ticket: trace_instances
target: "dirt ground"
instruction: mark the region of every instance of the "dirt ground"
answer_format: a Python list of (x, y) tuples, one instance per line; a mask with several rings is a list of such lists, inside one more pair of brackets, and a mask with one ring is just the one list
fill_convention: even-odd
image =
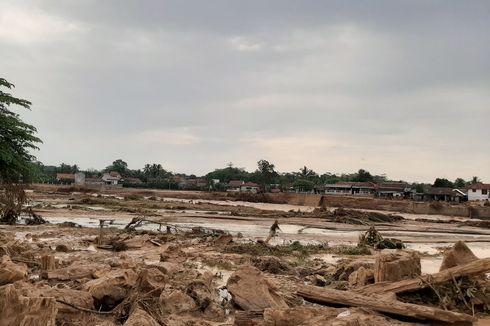
[[(420, 262), (419, 274), (437, 273), (444, 259), (444, 252), (462, 239), (478, 259), (490, 258), (490, 226), (484, 221), (444, 216), (422, 216), (404, 213), (362, 210), (341, 210), (331, 207), (322, 210), (296, 205), (228, 201), (224, 198), (204, 199), (196, 192), (160, 192), (121, 189), (102, 192), (68, 188), (44, 187), (28, 191), (32, 208), (50, 223), (41, 225), (0, 225), (0, 293), (0, 325), (95, 325), (409, 325), (432, 324), (430, 318), (407, 318), (367, 306), (316, 304), (298, 294), (303, 286), (353, 291), (357, 287), (373, 283), (371, 272), (381, 252), (380, 246), (358, 246), (359, 238), (374, 226), (384, 239), (398, 239), (406, 248), (395, 252), (415, 252)], [(488, 325), (487, 276), (479, 276), (478, 285), (471, 279), (458, 279), (459, 289), (472, 292), (470, 296), (444, 297), (451, 289), (433, 286), (423, 292), (400, 296), (401, 301), (475, 316), (475, 325)], [(280, 229), (268, 244), (263, 243), (276, 219)], [(106, 220), (100, 230), (100, 220)]]

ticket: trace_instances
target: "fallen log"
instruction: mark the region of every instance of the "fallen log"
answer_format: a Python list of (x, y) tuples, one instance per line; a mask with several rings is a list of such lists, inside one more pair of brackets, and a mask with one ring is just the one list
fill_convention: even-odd
[(388, 292), (399, 293), (412, 291), (425, 288), (432, 284), (443, 283), (462, 276), (477, 275), (486, 273), (490, 271), (490, 258), (483, 259), (480, 259), (461, 266), (456, 266), (434, 274), (425, 275), (412, 279), (393, 282), (382, 282), (360, 287), (353, 291), (364, 294), (386, 293)]
[(326, 288), (320, 288), (313, 286), (301, 286), (298, 291), (297, 294), (307, 300), (315, 303), (341, 305), (368, 308), (379, 312), (411, 318), (419, 320), (429, 320), (450, 323), (462, 322), (470, 324), (477, 320), (472, 316), (462, 313), (447, 311), (441, 309), (425, 306), (401, 302), (396, 300), (390, 300), (385, 296), (374, 294), (368, 296), (349, 291), (343, 291)]

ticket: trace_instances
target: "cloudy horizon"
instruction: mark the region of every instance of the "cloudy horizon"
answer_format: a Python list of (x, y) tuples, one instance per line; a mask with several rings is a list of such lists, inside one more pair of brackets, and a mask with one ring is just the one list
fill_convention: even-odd
[(490, 2), (486, 1), (348, 1), (144, 1), (114, 0), (108, 1), (0, 0), (0, 76), (15, 84), (13, 95), (33, 101), (32, 111), (18, 110), (22, 118), (37, 127), (39, 136), (44, 142), (34, 154), (45, 164), (71, 163), (85, 168), (103, 168), (119, 157), (127, 162), (130, 168), (142, 168), (145, 163), (161, 163), (167, 170), (200, 175), (231, 163), (254, 171), (258, 159), (268, 159), (280, 172), (295, 171), (305, 165), (320, 173), (351, 173), (361, 168), (397, 180), (431, 182), (437, 177), (470, 179), (473, 175), (490, 184)]

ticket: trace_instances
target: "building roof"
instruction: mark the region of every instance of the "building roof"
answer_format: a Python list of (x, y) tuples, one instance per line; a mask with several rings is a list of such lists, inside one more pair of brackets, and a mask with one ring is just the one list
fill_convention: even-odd
[(431, 195), (446, 195), (451, 196), (458, 195), (462, 196), (462, 192), (457, 189), (450, 188), (444, 187), (431, 187), (426, 193), (426, 194)]
[(385, 182), (387, 183), (382, 183), (378, 185), (378, 190), (383, 191), (398, 191), (402, 192), (409, 188), (409, 186), (407, 183), (399, 182)]
[(375, 183), (371, 182), (352, 182), (340, 181), (335, 184), (335, 185), (342, 186), (358, 187), (367, 188), (376, 188), (377, 186)]
[(467, 188), (469, 189), (473, 189), (478, 190), (478, 189), (485, 190), (490, 190), (490, 184), (478, 183), (476, 184), (471, 185)]
[(75, 174), (65, 173), (57, 173), (56, 178), (59, 179), (75, 180)]
[(240, 185), (243, 187), (259, 187), (259, 185), (253, 182), (247, 182)]
[(121, 178), (121, 176), (119, 172), (116, 171), (112, 171), (108, 174), (112, 177), (119, 178)]
[(230, 180), (228, 184), (229, 187), (239, 187), (244, 184), (244, 181), (240, 180)]

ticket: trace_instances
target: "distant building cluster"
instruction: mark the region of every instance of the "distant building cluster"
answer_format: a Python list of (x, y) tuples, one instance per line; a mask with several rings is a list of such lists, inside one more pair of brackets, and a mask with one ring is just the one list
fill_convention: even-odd
[[(341, 181), (334, 184), (326, 184), (322, 186), (316, 186), (306, 193), (345, 196), (359, 196), (400, 199), (410, 199), (418, 201), (443, 201), (452, 202), (475, 201), (490, 201), (490, 184), (478, 183), (470, 185), (463, 189), (440, 187), (432, 187), (422, 192), (418, 192), (407, 183), (401, 182), (387, 182), (383, 183), (365, 182), (355, 182)], [(218, 179), (207, 180), (203, 178), (187, 178), (178, 175), (169, 177), (168, 181), (178, 185), (179, 190), (224, 190), (228, 192), (257, 193), (265, 191), (259, 184), (240, 180), (232, 180), (227, 183), (221, 183)], [(139, 178), (123, 178), (117, 171), (105, 172), (100, 178), (87, 178), (84, 173), (80, 172), (74, 174), (58, 173), (56, 177), (58, 182), (78, 185), (93, 186), (122, 187), (123, 185), (134, 186), (144, 184)], [(266, 190), (270, 192), (305, 192), (301, 189), (291, 186), (280, 189), (279, 185), (270, 185)]]

